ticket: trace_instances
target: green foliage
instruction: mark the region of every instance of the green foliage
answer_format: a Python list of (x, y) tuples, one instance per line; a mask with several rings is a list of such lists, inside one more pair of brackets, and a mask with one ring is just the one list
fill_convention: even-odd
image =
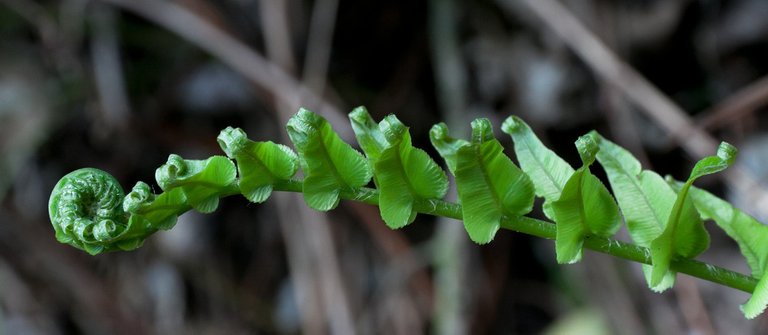
[[(711, 219), (733, 239), (737, 242), (741, 252), (745, 257), (754, 277), (760, 278), (751, 298), (742, 307), (745, 316), (751, 319), (762, 313), (768, 304), (768, 277), (766, 273), (768, 269), (768, 230), (766, 226), (742, 211), (734, 207), (729, 203), (717, 197), (706, 191), (691, 186), (689, 196), (704, 219)], [(685, 186), (682, 182), (670, 181), (675, 189), (680, 189)]]
[(303, 108), (288, 121), (287, 127), (288, 135), (299, 153), (301, 166), (304, 173), (303, 196), (308, 206), (319, 211), (328, 211), (338, 206), (342, 192), (346, 191), (350, 192), (367, 184), (370, 180), (373, 173), (368, 160), (341, 139), (333, 130), (328, 122), (320, 116)]
[[(629, 152), (592, 131), (575, 142), (583, 164), (576, 171), (538, 139), (529, 126), (517, 117), (507, 118), (501, 129), (511, 135), (520, 169), (505, 155), (488, 119), (473, 120), (470, 140), (451, 138), (446, 124), (437, 124), (430, 130), (430, 140), (454, 176), (459, 204), (442, 201), (449, 187), (445, 172), (423, 150), (413, 147), (408, 128), (391, 114), (377, 124), (362, 106), (350, 113), (350, 121), (365, 156), (341, 140), (324, 118), (303, 108), (287, 123), (287, 131), (298, 155), (284, 144), (251, 141), (241, 129), (228, 128), (219, 133), (218, 142), (227, 156), (214, 156), (204, 160), (186, 160), (177, 155), (170, 155), (166, 164), (157, 169), (155, 177), (163, 192), (155, 195), (149, 185), (139, 181), (127, 196), (113, 176), (91, 167), (70, 172), (56, 184), (49, 201), (49, 213), (57, 240), (95, 255), (103, 252), (136, 249), (155, 231), (173, 228), (179, 215), (193, 208), (206, 214), (215, 210), (221, 197), (239, 194), (256, 203), (264, 202), (274, 190), (302, 192), (307, 205), (322, 212), (335, 208), (343, 198), (379, 205), (381, 216), (393, 230), (411, 223), (419, 213), (461, 218), (471, 240), (481, 244), (490, 242), (501, 227), (547, 238), (554, 238), (558, 263), (574, 263), (581, 259), (584, 246), (643, 263), (649, 287), (658, 292), (673, 286), (676, 270), (753, 293), (742, 309), (749, 319), (761, 314), (768, 304), (768, 228), (723, 200), (692, 186), (699, 177), (725, 170), (733, 161), (737, 150), (724, 142), (716, 155), (700, 159), (685, 182), (665, 181), (653, 171), (643, 170), (639, 162)], [(713, 219), (739, 246), (752, 270), (752, 278), (692, 260), (709, 246), (709, 237), (701, 219)], [(543, 212), (553, 223), (524, 216), (532, 210), (535, 195), (544, 199)], [(622, 215), (635, 246), (611, 239), (621, 225)], [(604, 169), (616, 199), (590, 169), (596, 159)], [(293, 179), (300, 166), (304, 180)], [(373, 177), (376, 189), (365, 187)]]
[[(640, 162), (626, 150), (603, 138), (598, 134), (593, 132), (600, 148), (597, 154), (597, 158), (605, 170), (627, 226), (631, 238), (640, 246), (647, 247), (663, 232), (676, 199), (676, 194), (657, 173), (647, 170), (642, 170)], [(674, 273), (669, 272), (659, 281), (653, 284), (650, 275), (651, 270), (650, 266), (643, 266), (650, 289), (660, 292), (674, 286)]]
[(269, 141), (265, 142), (255, 142), (248, 139), (246, 133), (240, 128), (227, 127), (219, 135), (217, 140), (223, 150), (229, 158), (234, 159), (237, 163), (237, 170), (239, 174), (239, 190), (250, 201), (256, 203), (263, 203), (271, 194), (275, 182), (288, 180), (296, 174), (299, 166), (298, 156), (287, 146)]
[(221, 190), (225, 189), (236, 182), (236, 167), (232, 161), (222, 156), (214, 156), (204, 160), (186, 160), (176, 154), (170, 154), (167, 163), (156, 170), (156, 179), (160, 187), (165, 191), (175, 188), (180, 188), (190, 206), (202, 213), (212, 213), (218, 206)]
[(551, 210), (550, 205), (559, 198), (570, 176), (574, 173), (574, 169), (566, 162), (552, 151), (544, 146), (528, 125), (517, 117), (513, 116), (506, 119), (502, 126), (502, 130), (513, 137), (515, 153), (522, 169), (532, 180), (535, 188), (536, 195), (545, 199), (543, 209), (546, 216), (551, 219), (555, 218)]
[(529, 213), (532, 209), (534, 197), (533, 185), (530, 180), (503, 152), (501, 144), (494, 138), (490, 121), (486, 119), (477, 119), (472, 122), (472, 135), (471, 142), (449, 137), (447, 126), (443, 123), (434, 126), (430, 132), (431, 141), (445, 161), (455, 177), (459, 200), (462, 205), (462, 215), (465, 227), (470, 237), (474, 242), (482, 244), (490, 242), (500, 227), (503, 216), (514, 217)]
[(608, 237), (613, 235), (620, 228), (621, 220), (617, 204), (607, 189), (599, 179), (591, 174), (589, 167), (595, 160), (595, 156), (599, 148), (592, 133), (578, 139), (576, 143), (577, 148), (583, 162), (583, 166), (575, 171), (567, 181), (559, 198), (551, 204), (552, 214), (557, 225), (556, 254), (558, 263), (575, 263), (581, 259), (584, 238), (589, 234), (597, 236)]
[(668, 220), (663, 232), (651, 242), (650, 250), (653, 261), (650, 286), (658, 286), (669, 272), (672, 257), (694, 258), (709, 247), (709, 236), (703, 225), (700, 217), (688, 195), (690, 188), (695, 180), (705, 175), (720, 172), (730, 166), (735, 158), (736, 150), (730, 144), (723, 142), (719, 147), (717, 156), (709, 156), (699, 161), (693, 169), (688, 180), (679, 191)]
[(419, 200), (434, 199), (441, 199), (448, 190), (448, 180), (442, 169), (423, 150), (413, 147), (408, 129), (393, 115), (387, 116), (377, 125), (364, 107), (359, 107), (349, 114), (353, 129), (360, 144), (368, 159), (372, 162), (376, 185), (379, 190), (379, 207), (382, 218), (389, 227), (395, 229), (400, 228), (414, 221), (417, 213), (413, 208), (414, 203)]
[(170, 229), (175, 225), (178, 215), (188, 209), (187, 200), (182, 188), (173, 188), (158, 195), (152, 194), (149, 185), (143, 182), (138, 182), (123, 201), (123, 210), (135, 216), (140, 216), (152, 223), (152, 225), (164, 230)]

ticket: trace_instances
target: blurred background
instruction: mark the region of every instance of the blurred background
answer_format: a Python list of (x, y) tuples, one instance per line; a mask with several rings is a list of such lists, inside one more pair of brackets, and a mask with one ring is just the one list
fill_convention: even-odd
[[(647, 168), (683, 179), (697, 158), (713, 153), (717, 142), (726, 139), (741, 149), (738, 167), (724, 176), (702, 179), (699, 185), (726, 197), (754, 216), (767, 220), (768, 143), (766, 109), (768, 91), (768, 2), (759, 0), (564, 0), (398, 1), (282, 0), (0, 0), (0, 332), (7, 334), (369, 334), (753, 334), (768, 332), (766, 316), (747, 322), (737, 307), (749, 297), (746, 293), (679, 274), (677, 287), (659, 295), (648, 290), (638, 265), (587, 251), (581, 264), (556, 265), (552, 242), (502, 230), (490, 245), (472, 245), (458, 222), (420, 215), (409, 227), (393, 231), (384, 226), (375, 207), (345, 201), (330, 213), (312, 212), (296, 194), (276, 194), (264, 204), (254, 206), (241, 197), (226, 198), (213, 215), (187, 213), (172, 231), (157, 233), (139, 251), (92, 256), (56, 242), (47, 216), (47, 198), (56, 181), (71, 170), (88, 166), (108, 170), (128, 189), (139, 179), (154, 185), (153, 174), (171, 152), (193, 160), (221, 153), (214, 138), (226, 126), (242, 127), (253, 139), (288, 143), (284, 123), (301, 105), (323, 114), (346, 140), (355, 143), (345, 114), (357, 105), (365, 105), (377, 119), (393, 113), (409, 126), (416, 145), (436, 157), (426, 134), (434, 123), (446, 120), (455, 136), (467, 136), (471, 119), (487, 116), (496, 126), (511, 113), (524, 118), (551, 148), (575, 166), (581, 165), (572, 142), (593, 128), (632, 151)], [(708, 223), (713, 245), (700, 259), (744, 273), (749, 271), (736, 246), (714, 224)], [(511, 153), (510, 138), (497, 130), (497, 135)]]

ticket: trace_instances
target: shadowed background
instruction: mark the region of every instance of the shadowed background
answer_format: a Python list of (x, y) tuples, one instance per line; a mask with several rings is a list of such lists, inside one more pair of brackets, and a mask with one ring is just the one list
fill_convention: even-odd
[[(749, 295), (679, 274), (677, 287), (659, 295), (648, 290), (638, 265), (587, 251), (581, 264), (556, 265), (553, 243), (502, 230), (491, 244), (479, 247), (468, 240), (460, 222), (424, 216), (396, 232), (384, 226), (375, 207), (346, 201), (328, 214), (310, 211), (298, 194), (276, 194), (264, 204), (251, 205), (243, 197), (229, 197), (210, 215), (187, 213), (171, 231), (157, 233), (139, 251), (91, 256), (55, 241), (47, 216), (48, 194), (60, 176), (86, 165), (110, 171), (127, 190), (139, 179), (154, 185), (154, 172), (172, 152), (194, 160), (221, 153), (215, 137), (226, 126), (242, 127), (252, 138), (289, 144), (283, 125), (301, 105), (326, 116), (345, 140), (355, 143), (345, 114), (357, 105), (365, 105), (377, 120), (394, 113), (410, 128), (414, 143), (440, 161), (426, 134), (433, 124), (445, 120), (456, 136), (467, 136), (471, 119), (487, 116), (495, 125), (497, 136), (511, 153), (511, 139), (497, 128), (512, 113), (525, 119), (555, 152), (580, 167), (573, 141), (593, 128), (632, 151), (649, 169), (684, 180), (695, 159), (714, 152), (717, 141), (726, 140), (741, 148), (737, 173), (702, 179), (698, 185), (717, 192), (758, 218), (768, 219), (766, 188), (768, 149), (765, 112), (768, 96), (768, 3), (762, 1), (448, 0), (413, 1), (269, 0), (0, 0), (0, 333), (11, 334), (539, 334), (765, 333), (768, 329), (765, 316), (747, 322), (737, 308)], [(713, 245), (700, 259), (748, 274), (748, 269), (735, 244), (713, 224), (707, 224)]]

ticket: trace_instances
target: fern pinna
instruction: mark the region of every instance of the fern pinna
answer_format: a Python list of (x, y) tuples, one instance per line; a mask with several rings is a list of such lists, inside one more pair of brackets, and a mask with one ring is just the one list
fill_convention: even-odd
[[(172, 229), (179, 215), (191, 209), (204, 213), (215, 211), (222, 197), (240, 194), (256, 204), (266, 201), (273, 191), (301, 192), (308, 207), (324, 212), (336, 208), (342, 198), (377, 205), (384, 221), (391, 229), (401, 228), (413, 222), (418, 213), (461, 219), (471, 240), (480, 244), (489, 243), (500, 228), (555, 240), (557, 263), (579, 262), (584, 247), (643, 264), (649, 288), (660, 293), (673, 285), (678, 271), (753, 294), (741, 308), (748, 319), (761, 314), (768, 303), (768, 227), (714, 195), (692, 186), (696, 178), (725, 170), (735, 159), (736, 149), (723, 141), (715, 155), (699, 160), (686, 181), (666, 180), (653, 171), (645, 170), (629, 152), (592, 131), (575, 141), (583, 164), (575, 169), (543, 144), (524, 121), (512, 115), (502, 123), (501, 130), (512, 137), (519, 168), (504, 152), (488, 119), (473, 120), (470, 140), (451, 138), (446, 124), (436, 124), (430, 131), (431, 142), (455, 179), (459, 203), (443, 201), (449, 186), (446, 173), (426, 152), (413, 146), (407, 127), (391, 114), (377, 124), (362, 106), (348, 115), (363, 154), (341, 140), (324, 118), (303, 108), (287, 124), (288, 134), (297, 152), (284, 145), (268, 141), (252, 142), (240, 128), (226, 128), (216, 139), (227, 156), (214, 156), (204, 160), (188, 160), (174, 154), (156, 172), (156, 180), (163, 192), (155, 195), (147, 183), (138, 182), (127, 195), (112, 175), (94, 168), (79, 169), (66, 175), (57, 183), (49, 200), (49, 213), (57, 240), (95, 255), (109, 251), (137, 249), (154, 231)], [(711, 219), (737, 242), (753, 273), (749, 276), (693, 260), (709, 247), (709, 236), (703, 225), (703, 219)], [(542, 211), (549, 221), (528, 217), (537, 196), (544, 199)], [(613, 194), (591, 171), (596, 160), (605, 169)], [(612, 238), (624, 221), (634, 244)], [(293, 178), (300, 168), (304, 180)], [(366, 187), (372, 179), (376, 188)]]

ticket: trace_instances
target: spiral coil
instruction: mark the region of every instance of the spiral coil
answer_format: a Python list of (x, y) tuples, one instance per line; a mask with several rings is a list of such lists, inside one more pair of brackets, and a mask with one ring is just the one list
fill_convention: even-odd
[(56, 185), (49, 200), (49, 215), (58, 240), (92, 253), (104, 251), (112, 248), (110, 242), (115, 242), (126, 229), (129, 215), (123, 211), (122, 204), (125, 194), (121, 186), (113, 176), (101, 170), (90, 168), (84, 168), (72, 172), (63, 177)]

